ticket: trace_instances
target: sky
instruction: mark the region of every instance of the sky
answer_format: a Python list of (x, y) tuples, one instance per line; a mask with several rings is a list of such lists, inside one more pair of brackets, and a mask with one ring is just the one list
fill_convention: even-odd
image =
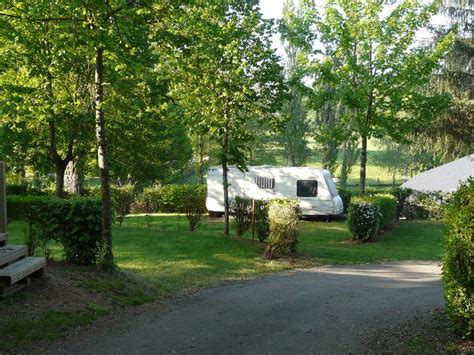
[[(269, 18), (280, 19), (282, 16), (284, 0), (260, 0), (260, 7), (264, 18)], [(273, 37), (273, 46), (276, 50), (277, 54), (284, 58), (284, 51), (280, 41), (280, 36), (276, 33)], [(417, 39), (421, 41), (422, 40), (430, 36), (430, 33), (426, 30), (421, 30), (417, 35)], [(442, 23), (447, 20), (441, 16), (434, 16), (432, 22), (438, 24)]]
[[(282, 16), (284, 0), (260, 0), (260, 7), (264, 18), (274, 18), (278, 19)], [(284, 55), (284, 51), (280, 41), (280, 37), (277, 33), (273, 37), (273, 45), (276, 50), (277, 54), (283, 57)]]

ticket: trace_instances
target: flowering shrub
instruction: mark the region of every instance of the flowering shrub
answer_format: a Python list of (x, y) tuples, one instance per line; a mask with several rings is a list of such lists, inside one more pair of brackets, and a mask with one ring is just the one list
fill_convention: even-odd
[(359, 201), (361, 202), (352, 202), (349, 207), (348, 224), (349, 229), (354, 240), (366, 241), (374, 237), (378, 231), (379, 227), (379, 221), (380, 215), (378, 206), (374, 203)]

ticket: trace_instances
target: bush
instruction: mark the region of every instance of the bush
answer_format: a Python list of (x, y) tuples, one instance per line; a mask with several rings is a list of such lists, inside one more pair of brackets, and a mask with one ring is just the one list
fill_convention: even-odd
[(444, 209), (450, 198), (450, 193), (434, 192), (425, 192), (415, 191), (407, 198), (408, 204), (405, 209), (405, 213), (407, 218), (418, 218), (427, 219), (442, 220), (444, 213)]
[(380, 216), (379, 215), (380, 228), (384, 228), (388, 226), (396, 217), (396, 213), (397, 203), (396, 199), (393, 195), (389, 194), (377, 194), (370, 197), (369, 198), (368, 202), (372, 202), (378, 206), (379, 210)]
[(374, 203), (363, 201), (355, 201), (350, 204), (348, 211), (348, 226), (354, 240), (366, 241), (374, 237), (378, 231), (379, 227), (379, 207)]
[(47, 193), (37, 188), (35, 188), (27, 184), (7, 184), (6, 186), (6, 190), (7, 196), (10, 195), (19, 195), (23, 196), (28, 195), (47, 195)]
[(155, 188), (144, 188), (141, 194), (136, 197), (131, 207), (131, 213), (153, 213), (157, 211), (157, 207), (155, 202), (158, 198), (156, 196), (160, 192)]
[(266, 252), (268, 258), (272, 258), (276, 253), (286, 255), (292, 254), (296, 251), (297, 239), (297, 229), (299, 221), (299, 201), (280, 198), (270, 200), (268, 209), (269, 229), (269, 234)]
[(396, 218), (398, 218), (403, 217), (408, 204), (407, 200), (411, 194), (412, 196), (413, 190), (399, 187), (394, 189), (393, 193), (395, 197), (397, 202), (396, 211)]
[(35, 219), (36, 215), (36, 211), (41, 210), (42, 206), (48, 202), (52, 198), (47, 196), (31, 196), (27, 195), (23, 196), (11, 195), (7, 195), (7, 202), (8, 222), (17, 221), (25, 221), (29, 223)]
[(447, 207), (445, 217), (446, 228), (445, 251), (446, 251), (443, 263), (443, 280), (446, 302), (446, 307), (448, 312), (469, 339), (474, 339), (474, 221), (474, 179), (470, 178), (468, 182), (460, 186), (459, 190), (453, 194), (452, 200)]
[(341, 198), (343, 203), (344, 213), (347, 213), (350, 203), (352, 195), (352, 193), (350, 190), (343, 188), (338, 188), (339, 195)]
[(112, 188), (112, 196), (114, 204), (114, 209), (116, 213), (116, 217), (119, 224), (121, 226), (126, 215), (130, 213), (132, 204), (135, 198), (135, 186), (130, 184), (126, 184), (119, 187)]
[(202, 202), (202, 198), (199, 196), (190, 195), (183, 198), (183, 210), (189, 222), (190, 231), (194, 231), (202, 216), (206, 211), (206, 209)]
[(7, 196), (10, 195), (27, 195), (28, 189), (28, 185), (24, 184), (7, 184), (6, 186), (6, 190)]
[(234, 218), (237, 236), (242, 237), (251, 225), (252, 219), (252, 199), (244, 198), (246, 197), (236, 196), (236, 198), (231, 201), (230, 211), (234, 214)]
[(93, 198), (78, 197), (67, 199), (60, 199), (55, 197), (43, 196), (7, 196), (8, 211), (10, 220), (25, 220), (28, 224), (28, 235), (37, 240), (28, 239), (33, 247), (36, 240), (40, 244), (52, 239), (62, 244), (65, 260), (79, 264), (91, 264), (95, 262), (97, 246), (101, 239), (101, 214), (102, 208), (100, 200)]
[(264, 242), (268, 238), (270, 230), (269, 220), (268, 216), (269, 202), (262, 200), (255, 200), (255, 232), (259, 241)]
[(183, 201), (186, 196), (195, 196), (201, 199), (202, 206), (205, 206), (206, 192), (206, 185), (183, 185), (167, 185), (150, 188), (145, 188), (142, 193), (137, 198), (132, 207), (132, 211), (135, 213), (156, 213), (160, 212), (167, 213), (181, 213), (183, 210)]

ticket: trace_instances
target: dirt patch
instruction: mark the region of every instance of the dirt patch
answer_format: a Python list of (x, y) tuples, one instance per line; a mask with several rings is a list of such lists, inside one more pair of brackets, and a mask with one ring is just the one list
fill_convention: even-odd
[(51, 261), (45, 269), (44, 273), (41, 277), (32, 279), (30, 286), (25, 288), (13, 295), (4, 299), (0, 299), (0, 318), (28, 319), (42, 317), (50, 311), (70, 311), (81, 309), (87, 305), (92, 303), (106, 306), (109, 302), (107, 298), (99, 293), (90, 291), (84, 288), (79, 286), (81, 280), (88, 279), (93, 277), (89, 268), (85, 270), (80, 267), (60, 262)]
[(397, 327), (381, 329), (377, 334), (368, 340), (367, 346), (373, 354), (436, 354), (474, 354), (474, 342), (465, 340), (458, 334), (453, 331), (452, 323), (443, 309), (437, 309), (431, 312), (416, 314), (413, 318)]

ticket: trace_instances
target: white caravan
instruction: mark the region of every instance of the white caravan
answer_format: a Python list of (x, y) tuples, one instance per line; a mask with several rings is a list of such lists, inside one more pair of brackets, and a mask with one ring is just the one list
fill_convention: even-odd
[[(333, 215), (340, 215), (343, 211), (343, 204), (329, 171), (320, 168), (302, 167), (289, 167), (256, 166), (248, 168), (247, 173), (231, 166), (228, 171), (229, 195), (230, 200), (238, 196), (256, 199), (267, 200), (277, 197), (281, 197), (299, 200), (302, 216)], [(207, 181), (207, 192), (206, 207), (211, 215), (217, 215), (224, 212), (224, 204), (222, 174), (222, 167), (209, 167)]]

